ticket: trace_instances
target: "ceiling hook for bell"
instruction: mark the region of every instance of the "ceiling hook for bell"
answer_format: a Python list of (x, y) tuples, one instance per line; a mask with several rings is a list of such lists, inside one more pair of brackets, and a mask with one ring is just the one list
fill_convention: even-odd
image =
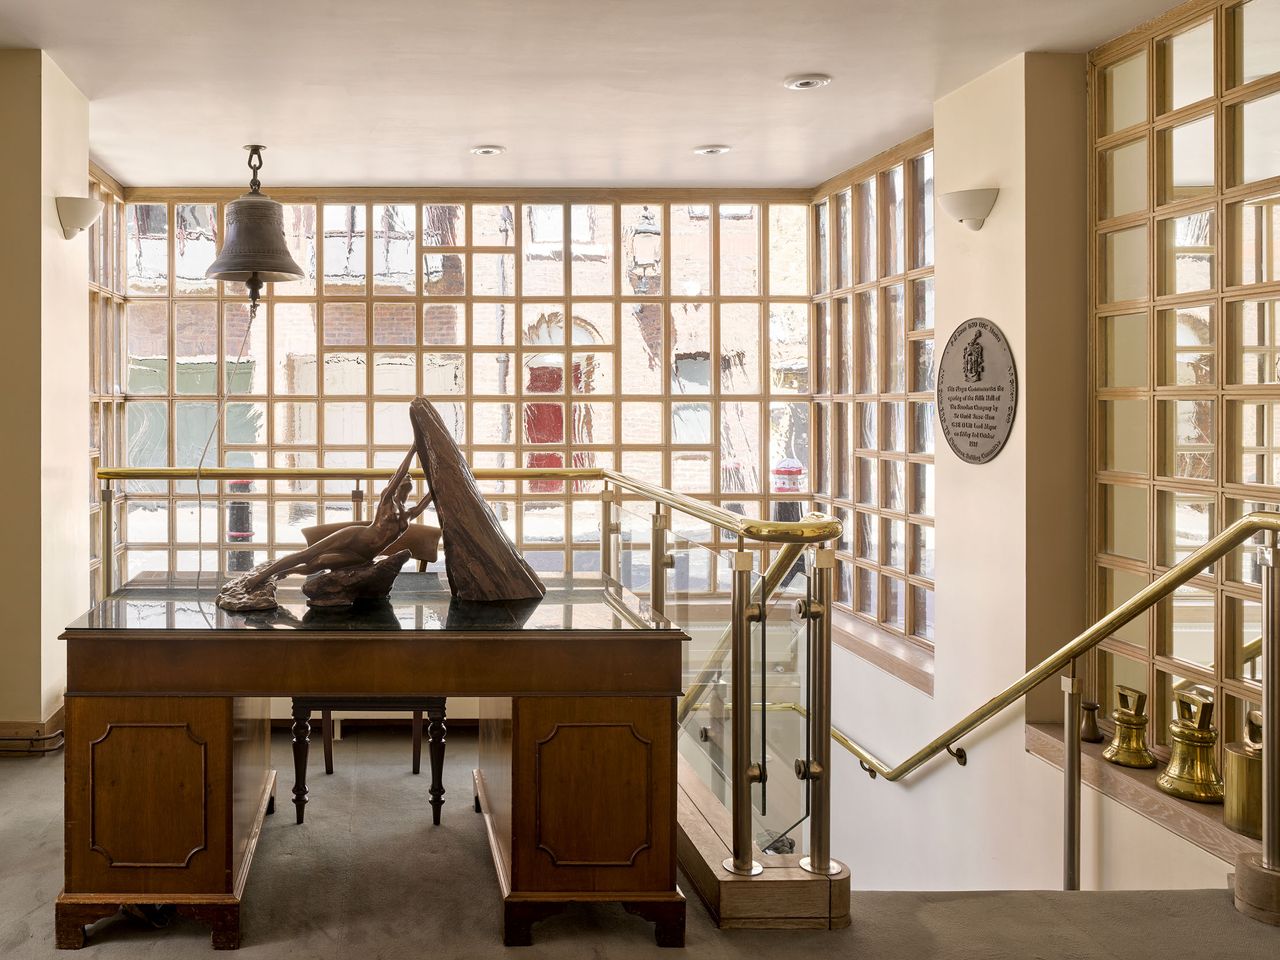
[(262, 152), (267, 148), (263, 145), (255, 144), (244, 145), (245, 150), (249, 152), (248, 166), (251, 171), (250, 188), (250, 193), (259, 193), (261, 184), (257, 173), (262, 169), (263, 163)]

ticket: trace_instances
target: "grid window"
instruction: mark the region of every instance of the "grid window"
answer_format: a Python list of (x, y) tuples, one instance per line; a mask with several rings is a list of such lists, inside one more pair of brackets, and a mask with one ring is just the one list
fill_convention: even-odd
[[(1101, 617), (1248, 511), (1280, 509), (1280, 406), (1275, 400), (1278, 319), (1274, 235), (1278, 224), (1276, 176), (1257, 143), (1280, 127), (1268, 104), (1280, 82), (1276, 60), (1261, 58), (1278, 0), (1223, 1), (1189, 11), (1177, 24), (1125, 39), (1094, 54), (1091, 65), (1094, 115), (1102, 121), (1094, 132), (1092, 245), (1095, 252), (1091, 348), (1093, 613)], [(1105, 641), (1089, 677), (1106, 716), (1116, 682), (1150, 693), (1154, 747), (1166, 751), (1172, 698), (1177, 689), (1195, 689), (1218, 702), (1219, 743), (1240, 737), (1241, 704), (1258, 699), (1256, 650), (1259, 579), (1247, 546), (1211, 568), (1156, 609)]]
[(933, 271), (933, 154), (929, 144), (917, 144), (880, 168), (856, 170), (847, 183), (814, 201), (815, 276), (813, 366), (815, 460), (814, 497), (822, 511), (843, 517), (850, 528), (837, 553), (841, 591), (838, 601), (858, 621), (930, 648), (934, 640), (933, 597), (934, 556), (933, 501), (934, 410)]

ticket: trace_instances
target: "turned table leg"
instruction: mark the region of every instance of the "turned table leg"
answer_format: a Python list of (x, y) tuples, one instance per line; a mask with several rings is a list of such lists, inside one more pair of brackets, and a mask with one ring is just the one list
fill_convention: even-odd
[(445, 789), (443, 785), (443, 772), (446, 744), (445, 698), (430, 698), (427, 704), (429, 747), (432, 781), (429, 790), (433, 825), (439, 825), (441, 821), (441, 811)]
[(331, 710), (322, 710), (321, 714), (322, 726), (323, 748), (326, 775), (333, 775), (333, 722)]
[(295, 783), (293, 789), (293, 802), (296, 808), (296, 822), (301, 825), (304, 821), (304, 811), (308, 796), (306, 781), (310, 726), (309, 720), (311, 712), (309, 708), (299, 706), (295, 701), (293, 708), (292, 742), (295, 770)]

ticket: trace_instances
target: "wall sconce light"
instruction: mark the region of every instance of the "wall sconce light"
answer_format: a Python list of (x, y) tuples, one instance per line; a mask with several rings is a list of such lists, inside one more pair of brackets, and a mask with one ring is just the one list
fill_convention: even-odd
[(990, 214), (999, 193), (998, 187), (957, 191), (939, 195), (938, 199), (943, 210), (949, 215), (972, 230), (976, 231), (981, 229), (986, 219)]
[(54, 199), (65, 239), (71, 239), (97, 221), (104, 208), (103, 202), (96, 199), (58, 196)]

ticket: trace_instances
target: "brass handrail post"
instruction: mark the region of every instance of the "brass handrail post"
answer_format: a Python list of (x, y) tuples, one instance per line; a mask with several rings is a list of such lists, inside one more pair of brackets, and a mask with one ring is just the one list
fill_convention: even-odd
[(364, 492), (359, 479), (354, 482), (351, 492), (352, 510), (352, 517), (353, 521), (360, 522), (364, 520)]
[(1264, 534), (1264, 545), (1258, 549), (1259, 567), (1263, 574), (1262, 594), (1263, 642), (1261, 677), (1263, 689), (1262, 866), (1269, 871), (1280, 871), (1280, 533), (1269, 531)]
[(808, 620), (809, 656), (809, 758), (805, 764), (797, 764), (797, 774), (810, 783), (810, 853), (800, 860), (799, 866), (810, 873), (828, 875), (839, 873), (844, 867), (830, 858), (831, 783), (831, 618), (834, 596), (835, 551), (830, 547), (821, 547), (814, 550), (812, 598), (802, 611)]
[(743, 543), (739, 539), (738, 548), (732, 555), (733, 572), (731, 601), (732, 659), (731, 667), (732, 701), (732, 785), (731, 806), (733, 855), (723, 862), (723, 868), (735, 874), (753, 876), (763, 872), (763, 867), (753, 859), (751, 784), (759, 779), (760, 767), (751, 760), (752, 697), (750, 645), (750, 622), (752, 615), (751, 593), (752, 553), (743, 548)]
[(600, 564), (602, 580), (607, 581), (615, 576), (612, 567), (613, 559), (613, 538), (616, 533), (614, 514), (615, 491), (606, 479), (602, 484), (601, 499), (600, 546)]
[(673, 564), (674, 558), (667, 553), (667, 534), (670, 524), (670, 510), (659, 503), (655, 503), (651, 523), (650, 566), (650, 607), (658, 614), (665, 614), (666, 584), (666, 572)]
[(102, 480), (99, 491), (100, 503), (100, 600), (105, 600), (112, 592), (114, 552), (113, 489), (111, 480)]
[(1070, 891), (1080, 890), (1081, 740), (1081, 721), (1082, 681), (1076, 675), (1076, 663), (1072, 661), (1070, 675), (1061, 678), (1064, 700), (1064, 753), (1063, 774), (1064, 778), (1063, 837), (1063, 890)]

